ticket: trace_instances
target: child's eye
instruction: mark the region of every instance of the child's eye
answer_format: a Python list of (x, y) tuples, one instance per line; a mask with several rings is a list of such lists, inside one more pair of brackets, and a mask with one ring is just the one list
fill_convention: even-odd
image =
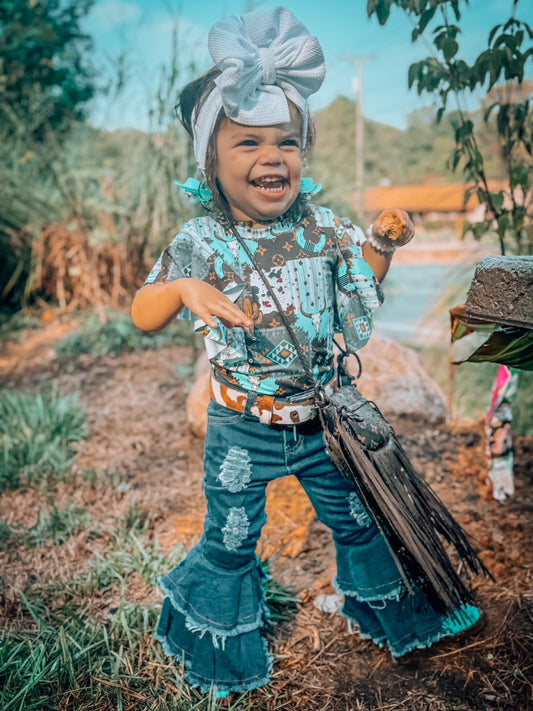
[(238, 144), (241, 146), (256, 146), (257, 144), (257, 142), (255, 140), (251, 139), (245, 139)]
[(284, 146), (288, 146), (293, 147), (300, 148), (300, 144), (298, 140), (296, 139), (288, 139), (284, 141), (283, 141), (281, 145)]

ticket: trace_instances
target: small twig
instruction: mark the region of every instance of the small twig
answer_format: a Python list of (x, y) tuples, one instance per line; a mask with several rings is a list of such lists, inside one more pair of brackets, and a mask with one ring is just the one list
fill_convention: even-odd
[(333, 637), (308, 663), (304, 668), (302, 671), (304, 671), (316, 661), (325, 651), (335, 643), (338, 639), (337, 637)]
[(451, 656), (458, 654), (468, 649), (487, 643), (491, 640), (497, 637), (492, 637), (484, 640), (480, 640), (462, 648), (454, 650), (450, 652), (439, 654), (428, 658), (432, 660), (444, 657)]

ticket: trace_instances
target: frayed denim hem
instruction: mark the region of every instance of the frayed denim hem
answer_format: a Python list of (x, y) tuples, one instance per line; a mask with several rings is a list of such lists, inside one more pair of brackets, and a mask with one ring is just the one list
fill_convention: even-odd
[(415, 640), (399, 649), (391, 649), (389, 645), (389, 649), (392, 657), (397, 658), (404, 656), (417, 650), (427, 649), (447, 637), (453, 637), (454, 634), (439, 628), (424, 641), (419, 640)]
[[(457, 628), (453, 631), (445, 627), (446, 621), (428, 631), (425, 640), (415, 639), (402, 646), (396, 645), (392, 648), (385, 635), (375, 636), (361, 632), (358, 621), (345, 613), (341, 613), (347, 621), (348, 627), (350, 634), (356, 632), (361, 639), (370, 640), (382, 649), (386, 644), (393, 658), (398, 658), (404, 656), (417, 650), (427, 649), (445, 638), (452, 637), (465, 631), (476, 625), (479, 618), (479, 612), (476, 619), (470, 620), (466, 615), (466, 618), (460, 609), (450, 615), (450, 619), (461, 620), (465, 624)], [(352, 623), (356, 625), (357, 630), (352, 630)]]
[(471, 605), (464, 605), (453, 612), (443, 619), (440, 625), (428, 631), (428, 635), (425, 641), (415, 640), (407, 644), (398, 651), (397, 644), (395, 649), (391, 649), (391, 655), (394, 657), (400, 657), (419, 649), (427, 649), (442, 640), (449, 637), (451, 638), (472, 628), (480, 620), (480, 614), (478, 609)]
[[(346, 614), (341, 611), (341, 615), (346, 619), (348, 628), (349, 634), (356, 634), (362, 639), (371, 641), (379, 647), (384, 647), (383, 643), (386, 642), (386, 636), (384, 635), (380, 637), (374, 637), (370, 634), (364, 633), (360, 630), (358, 622), (353, 618)], [(357, 629), (353, 630), (352, 624), (354, 624)]]
[(267, 669), (265, 675), (261, 676), (255, 676), (245, 680), (240, 680), (231, 682), (206, 679), (196, 674), (190, 670), (191, 665), (191, 661), (184, 659), (182, 655), (177, 654), (171, 647), (165, 635), (155, 633), (154, 639), (160, 643), (164, 652), (167, 656), (175, 659), (182, 666), (185, 679), (190, 686), (197, 689), (204, 694), (212, 694), (216, 691), (238, 692), (249, 691), (262, 687), (270, 682), (274, 658), (268, 651), (267, 643), (265, 639), (261, 640), (264, 653), (267, 664)]
[(207, 633), (211, 634), (213, 645), (216, 649), (220, 645), (224, 650), (224, 642), (226, 638), (240, 635), (254, 630), (263, 626), (270, 618), (270, 613), (265, 600), (265, 592), (263, 588), (262, 593), (262, 598), (259, 602), (256, 617), (252, 622), (238, 624), (230, 630), (222, 630), (208, 623), (201, 623), (188, 613), (184, 607), (177, 599), (173, 591), (165, 583), (163, 577), (158, 577), (158, 583), (168, 598), (173, 608), (185, 617), (185, 625), (187, 629), (202, 636)]
[(335, 575), (332, 582), (337, 592), (345, 596), (354, 598), (358, 601), (368, 603), (391, 600), (399, 601), (405, 593), (405, 586), (401, 580), (396, 583), (397, 587), (386, 593), (380, 594), (375, 591), (371, 594), (366, 595), (358, 591), (343, 588), (339, 585), (337, 575)]

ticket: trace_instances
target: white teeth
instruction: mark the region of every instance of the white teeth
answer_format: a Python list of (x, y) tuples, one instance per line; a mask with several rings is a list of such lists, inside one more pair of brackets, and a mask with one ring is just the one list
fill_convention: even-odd
[(256, 180), (255, 182), (262, 183), (283, 182), (284, 179), (282, 177), (270, 176), (266, 176)]
[(281, 177), (273, 176), (265, 176), (260, 178), (259, 178), (253, 182), (256, 188), (267, 190), (270, 192), (279, 192), (283, 191), (285, 179)]

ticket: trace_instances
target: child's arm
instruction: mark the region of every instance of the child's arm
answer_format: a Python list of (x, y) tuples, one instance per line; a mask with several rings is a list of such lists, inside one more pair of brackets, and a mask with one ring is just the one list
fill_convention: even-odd
[(408, 243), (414, 237), (414, 226), (408, 215), (404, 210), (397, 208), (382, 211), (372, 226), (371, 234), (363, 246), (363, 256), (371, 268), (380, 283), (387, 274), (395, 249)]
[(213, 316), (219, 317), (227, 327), (235, 326), (250, 327), (251, 323), (244, 313), (226, 296), (216, 288), (200, 280), (191, 278), (184, 278), (169, 282), (157, 282), (143, 286), (137, 293), (133, 301), (131, 311), (132, 320), (137, 327), (146, 331), (156, 331), (160, 330), (172, 321), (182, 309), (186, 307), (209, 326), (217, 328)]

